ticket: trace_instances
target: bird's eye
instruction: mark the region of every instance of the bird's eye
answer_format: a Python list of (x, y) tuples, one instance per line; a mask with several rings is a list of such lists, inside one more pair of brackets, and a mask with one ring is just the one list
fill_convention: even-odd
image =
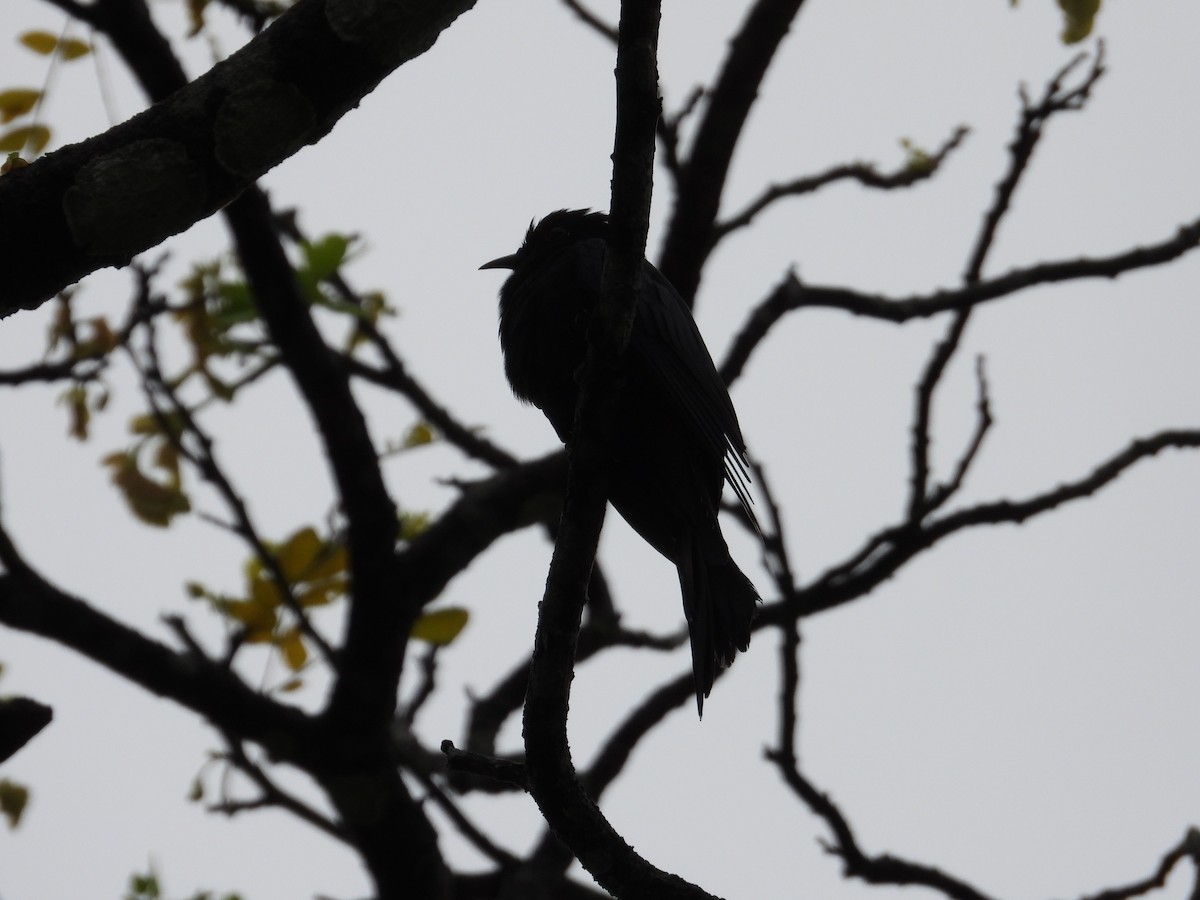
[(552, 228), (548, 236), (549, 240), (555, 243), (562, 243), (567, 241), (570, 236), (569, 232), (563, 227), (555, 226), (557, 227)]

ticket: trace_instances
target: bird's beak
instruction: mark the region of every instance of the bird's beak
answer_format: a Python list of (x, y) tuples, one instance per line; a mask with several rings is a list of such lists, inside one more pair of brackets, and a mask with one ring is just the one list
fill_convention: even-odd
[(510, 255), (494, 259), (480, 266), (480, 270), (493, 269), (507, 269), (511, 270), (515, 268), (517, 257), (516, 253)]

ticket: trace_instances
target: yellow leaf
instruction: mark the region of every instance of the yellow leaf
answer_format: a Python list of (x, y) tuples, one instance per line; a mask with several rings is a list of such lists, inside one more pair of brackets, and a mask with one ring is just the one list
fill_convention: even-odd
[(295, 672), (300, 670), (307, 660), (308, 654), (300, 633), (297, 628), (292, 628), (280, 635), (276, 642), (286, 664), (291, 671)]
[(1057, 0), (1064, 14), (1064, 27), (1061, 37), (1064, 44), (1078, 43), (1088, 37), (1094, 28), (1095, 19), (1101, 5), (1101, 0)]
[(273, 640), (277, 617), (274, 609), (253, 600), (239, 599), (235, 600), (224, 600), (219, 605), (220, 609), (230, 618), (242, 625), (245, 630), (244, 639), (251, 643), (261, 643)]
[(58, 40), (56, 36), (48, 32), (42, 31), (32, 31), (21, 34), (18, 38), (19, 42), (28, 48), (41, 55), (52, 55), (58, 46)]
[(168, 526), (173, 517), (190, 510), (189, 499), (178, 486), (164, 485), (149, 479), (139, 469), (136, 456), (131, 453), (116, 453), (105, 458), (104, 463), (112, 467), (112, 480), (121, 492), (134, 515), (143, 522), (160, 527)]
[(410, 633), (410, 637), (440, 646), (448, 645), (456, 638), (465, 626), (469, 618), (469, 613), (466, 609), (458, 607), (450, 607), (423, 614), (414, 624)]
[(343, 543), (325, 543), (320, 555), (305, 574), (306, 580), (315, 582), (331, 578), (346, 572), (348, 563), (348, 555)]
[[(50, 129), (42, 125), (33, 125), (12, 129), (0, 135), (0, 152), (22, 152), (27, 145), (32, 154), (40, 153), (50, 141), (51, 135)], [(0, 122), (9, 120), (0, 113)]]
[(190, 26), (187, 36), (192, 38), (199, 33), (203, 28), (205, 24), (204, 17), (204, 12), (205, 8), (208, 4), (209, 0), (186, 0), (186, 5), (189, 16)]
[(24, 786), (8, 780), (9, 779), (0, 780), (0, 813), (8, 819), (10, 829), (16, 828), (27, 805), (29, 797), (28, 789)]
[(345, 586), (343, 581), (331, 583), (325, 583), (299, 591), (296, 596), (298, 604), (305, 609), (329, 604), (335, 596), (344, 593)]
[(400, 517), (398, 538), (402, 541), (410, 541), (417, 537), (428, 528), (431, 518), (428, 512), (420, 513), (402, 513)]
[(294, 582), (305, 580), (306, 573), (315, 561), (323, 546), (321, 539), (312, 527), (305, 527), (295, 533), (280, 547), (277, 556), (280, 567), (288, 580)]
[(91, 45), (84, 41), (72, 38), (69, 38), (61, 42), (59, 49), (64, 60), (69, 61), (80, 58), (91, 53), (92, 49)]
[(410, 428), (403, 441), (403, 447), (407, 449), (432, 443), (435, 437), (435, 433), (431, 425), (425, 421), (420, 421)]
[(32, 89), (11, 89), (0, 92), (0, 123), (6, 123), (31, 111), (42, 95), (40, 91)]
[(272, 609), (282, 604), (283, 594), (278, 585), (267, 576), (251, 581), (250, 586), (251, 600), (265, 608)]
[(113, 350), (117, 345), (118, 339), (111, 329), (105, 317), (101, 316), (89, 319), (83, 323), (88, 330), (87, 336), (80, 340), (74, 352), (74, 357), (78, 359), (103, 356)]
[(59, 401), (68, 407), (70, 414), (70, 423), (69, 432), (70, 436), (80, 441), (86, 441), (89, 434), (88, 429), (91, 414), (88, 405), (88, 395), (87, 388), (80, 384), (75, 384), (69, 388), (59, 397)]

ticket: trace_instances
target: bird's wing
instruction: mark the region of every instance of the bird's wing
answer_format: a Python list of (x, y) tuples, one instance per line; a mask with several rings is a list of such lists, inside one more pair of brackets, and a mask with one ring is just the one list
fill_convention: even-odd
[(734, 490), (750, 518), (754, 519), (748, 489), (748, 475), (744, 441), (732, 402), (691, 314), (681, 296), (657, 269), (646, 262), (638, 289), (637, 315), (630, 340), (629, 351), (638, 355), (658, 378), (676, 404), (724, 463), (725, 477)]

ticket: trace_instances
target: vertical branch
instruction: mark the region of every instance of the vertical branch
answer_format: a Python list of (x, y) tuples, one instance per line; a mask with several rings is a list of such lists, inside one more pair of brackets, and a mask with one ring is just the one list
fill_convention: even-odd
[(642, 267), (651, 193), (655, 130), (659, 109), (657, 90), (657, 43), (660, 9), (658, 0), (622, 0), (617, 53), (617, 113), (610, 234), (603, 275), (602, 297), (589, 326), (588, 347), (569, 452), (570, 467), (562, 520), (539, 615), (524, 717), (524, 731), (529, 789), (552, 830), (605, 889), (620, 897), (688, 898), (709, 896), (698, 888), (647, 863), (616, 832), (587, 795), (576, 774), (569, 749), (566, 725), (575, 652), (587, 587), (603, 519), (607, 489), (605, 435), (613, 412), (612, 377), (627, 339), (634, 312), (635, 281)]
[[(1064, 89), (1064, 82), (1087, 57), (1085, 53), (1076, 56), (1049, 81), (1040, 100), (1034, 105), (1022, 87), (1020, 92), (1021, 114), (1014, 137), (1009, 146), (1009, 162), (1004, 175), (996, 187), (992, 202), (984, 215), (963, 276), (964, 289), (974, 288), (980, 283), (985, 262), (994, 244), (1000, 224), (1010, 210), (1016, 190), (1031, 160), (1048, 120), (1057, 113), (1082, 109), (1093, 87), (1104, 71), (1104, 46), (1101, 41), (1093, 59), (1092, 66), (1079, 84), (1069, 89)], [(934, 349), (915, 392), (916, 406), (912, 431), (911, 480), (908, 514), (909, 521), (917, 522), (949, 495), (931, 496), (929, 490), (930, 467), (929, 452), (933, 396), (947, 365), (958, 347), (973, 307), (965, 306), (956, 312), (944, 338)], [(968, 463), (977, 449), (976, 445), (970, 452)]]

